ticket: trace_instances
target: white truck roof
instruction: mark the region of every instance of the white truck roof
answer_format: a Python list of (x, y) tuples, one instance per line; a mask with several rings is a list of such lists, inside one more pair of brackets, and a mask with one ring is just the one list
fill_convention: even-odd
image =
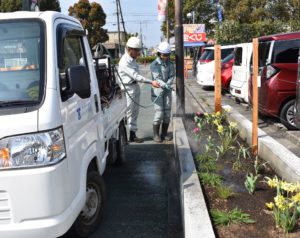
[(0, 14), (0, 20), (18, 19), (22, 19), (26, 18), (29, 19), (34, 18), (38, 18), (42, 19), (46, 21), (53, 21), (58, 18), (63, 18), (77, 23), (80, 24), (79, 20), (76, 19), (76, 18), (63, 14), (59, 12), (53, 11), (44, 11), (40, 12), (26, 11), (15, 11), (17, 12), (1, 13)]

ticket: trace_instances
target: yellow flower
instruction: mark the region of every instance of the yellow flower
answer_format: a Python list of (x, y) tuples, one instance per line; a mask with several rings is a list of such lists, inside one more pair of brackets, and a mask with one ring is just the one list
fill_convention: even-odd
[(274, 188), (276, 188), (279, 183), (278, 178), (276, 177), (272, 179), (268, 178), (266, 179), (268, 179), (267, 184), (268, 182), (269, 187)]
[(230, 122), (229, 126), (232, 128), (236, 128), (237, 127), (237, 123), (235, 122)]
[(218, 117), (222, 116), (221, 115), (221, 112), (219, 111), (217, 112), (216, 112), (215, 116)]
[(274, 207), (274, 203), (272, 202), (268, 203), (265, 204), (267, 208), (272, 210)]
[(209, 115), (206, 111), (204, 114), (205, 117), (208, 117)]
[(285, 199), (282, 195), (278, 195), (274, 198), (275, 204), (280, 210), (283, 210), (285, 207)]
[(217, 127), (219, 125), (219, 121), (215, 119), (213, 122), (213, 125), (214, 123)]
[(217, 132), (221, 134), (223, 133), (223, 126), (222, 125), (218, 125)]
[(287, 181), (281, 181), (280, 185), (281, 189), (282, 189), (288, 192), (292, 192), (291, 193), (296, 191), (297, 189), (297, 188), (296, 184), (285, 182)]
[(296, 203), (299, 202), (300, 202), (300, 193), (295, 194), (297, 195), (292, 196), (291, 200)]

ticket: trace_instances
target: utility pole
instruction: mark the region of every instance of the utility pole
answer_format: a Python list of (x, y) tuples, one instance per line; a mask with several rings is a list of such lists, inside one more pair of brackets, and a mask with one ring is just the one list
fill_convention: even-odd
[(184, 115), (185, 113), (185, 103), (184, 72), (184, 61), (183, 40), (183, 36), (182, 15), (182, 0), (175, 0), (175, 42), (176, 50), (175, 48), (176, 58), (176, 103), (177, 107), (176, 110), (176, 114), (180, 115)]
[(142, 28), (142, 23), (140, 20), (140, 30), (141, 44), (141, 48), (142, 56), (144, 56), (144, 54), (143, 47), (144, 49), (143, 45), (143, 41)]
[(169, 32), (169, 4), (168, 2), (170, 1), (167, 1), (166, 12), (166, 36), (168, 44), (170, 41), (169, 37), (170, 39)]
[(120, 31), (120, 27), (119, 14), (119, 5), (118, 1), (120, 0), (116, 0), (116, 7), (117, 13), (116, 11), (117, 16), (117, 20), (118, 34), (118, 45), (119, 52), (118, 54), (120, 58), (122, 56), (121, 47)]
[(119, 9), (121, 17), (121, 22), (123, 27), (124, 35), (124, 39), (125, 37), (124, 41), (126, 42), (128, 37), (125, 27), (125, 23), (124, 22), (122, 10), (120, 2), (120, 0), (118, 0), (119, 5)]

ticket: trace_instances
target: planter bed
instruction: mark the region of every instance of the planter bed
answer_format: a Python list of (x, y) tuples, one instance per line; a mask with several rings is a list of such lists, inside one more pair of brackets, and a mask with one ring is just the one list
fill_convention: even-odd
[[(273, 178), (276, 174), (269, 164), (258, 158), (253, 157), (250, 152), (249, 146), (241, 139), (237, 137), (235, 143), (231, 146), (235, 148), (228, 149), (224, 155), (217, 155), (216, 151), (220, 151), (220, 137), (217, 131), (217, 125), (211, 127), (207, 124), (201, 127), (200, 130), (195, 130), (196, 126), (194, 118), (195, 114), (185, 117), (184, 124), (190, 146), (197, 170), (201, 181), (201, 185), (213, 225), (216, 237), (225, 238), (231, 237), (256, 238), (288, 237), (293, 238), (300, 237), (300, 227), (297, 223), (295, 227), (287, 236), (284, 232), (282, 228), (276, 228), (273, 211), (266, 208), (266, 203), (274, 202), (274, 198), (276, 195), (276, 189), (272, 188), (268, 185), (266, 177)], [(230, 223), (226, 225), (216, 225), (215, 220), (212, 216), (212, 212), (217, 210), (228, 213), (233, 210), (242, 212), (244, 219), (238, 219), (236, 223)], [(245, 185), (246, 176), (251, 174), (258, 176), (255, 187), (254, 193), (250, 194)], [(207, 151), (217, 158), (216, 163), (212, 165), (215, 169), (209, 167), (203, 158)], [(232, 190), (233, 194), (226, 199), (221, 198), (222, 196), (217, 191), (217, 187), (228, 187)], [(217, 179), (207, 179), (213, 173), (222, 178), (219, 183)], [(207, 138), (210, 134), (210, 139)], [(203, 117), (202, 114), (199, 118)]]

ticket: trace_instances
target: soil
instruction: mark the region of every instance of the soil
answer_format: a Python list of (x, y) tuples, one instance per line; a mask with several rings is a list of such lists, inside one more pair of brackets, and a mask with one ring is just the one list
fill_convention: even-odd
[[(257, 221), (253, 224), (247, 224), (243, 223), (237, 224), (231, 224), (228, 226), (218, 225), (214, 227), (216, 237), (223, 238), (300, 238), (300, 224), (299, 222), (294, 230), (288, 234), (284, 234), (283, 230), (279, 228), (276, 228), (275, 221), (272, 212), (266, 209), (265, 203), (273, 201), (273, 199), (276, 195), (276, 191), (270, 189), (264, 181), (264, 176), (272, 177), (276, 174), (268, 164), (266, 167), (259, 172), (262, 176), (260, 177), (253, 195), (249, 194), (245, 187), (244, 182), (246, 177), (246, 173), (250, 172), (254, 173), (254, 158), (250, 158), (242, 160), (243, 165), (240, 170), (233, 170), (232, 167), (236, 157), (235, 153), (229, 152), (223, 158), (218, 160), (218, 174), (222, 176), (224, 185), (233, 187), (234, 189), (235, 195), (225, 200), (218, 197), (214, 188), (202, 185), (203, 192), (206, 200), (208, 211), (212, 209), (218, 209), (222, 211), (229, 211), (237, 207), (244, 212), (249, 214), (252, 219)], [(195, 124), (193, 119), (194, 115), (189, 115), (184, 121), (185, 126), (191, 149), (194, 157), (199, 153), (203, 153), (206, 141), (203, 136), (199, 141), (195, 141), (195, 138), (192, 132), (195, 127)], [(247, 146), (240, 138), (238, 138), (239, 142)], [(209, 133), (207, 129), (205, 133)], [(216, 133), (213, 137), (217, 137)]]

